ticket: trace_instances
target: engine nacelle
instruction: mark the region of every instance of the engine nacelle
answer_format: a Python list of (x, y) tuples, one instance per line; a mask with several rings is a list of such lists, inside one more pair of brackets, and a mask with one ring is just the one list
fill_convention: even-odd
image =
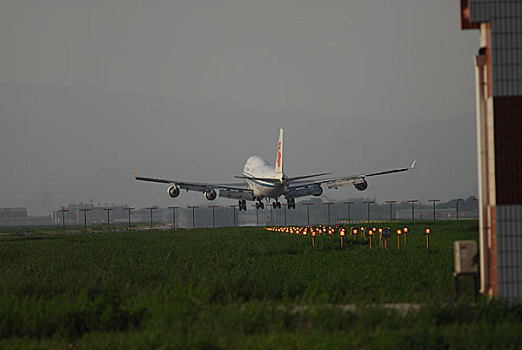
[(204, 195), (206, 199), (211, 201), (216, 199), (217, 195), (216, 191), (212, 189), (213, 190), (211, 190), (204, 192)]
[(366, 190), (368, 186), (368, 184), (366, 180), (362, 180), (364, 181), (359, 183), (354, 184), (354, 186), (357, 190), (362, 191)]
[(310, 193), (314, 196), (321, 196), (323, 192), (323, 191), (322, 187), (318, 184), (315, 184), (309, 187)]
[(323, 191), (322, 187), (318, 184), (313, 184), (301, 187), (292, 189), (285, 194), (285, 197), (288, 199), (297, 198), (311, 195), (316, 196), (320, 196), (323, 192)]
[(178, 197), (180, 193), (180, 191), (178, 187), (176, 186), (170, 186), (167, 191), (169, 196), (172, 198)]

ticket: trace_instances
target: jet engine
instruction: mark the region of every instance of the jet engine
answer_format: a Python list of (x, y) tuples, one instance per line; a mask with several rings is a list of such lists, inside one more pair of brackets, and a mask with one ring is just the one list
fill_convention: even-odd
[(213, 190), (209, 190), (205, 192), (204, 191), (204, 195), (206, 199), (211, 201), (216, 199), (217, 195), (216, 191), (212, 189)]
[(174, 185), (175, 186), (170, 186), (167, 191), (169, 196), (172, 198), (178, 197), (180, 193), (180, 191), (178, 187)]
[(368, 186), (368, 184), (366, 180), (363, 180), (362, 182), (354, 184), (354, 186), (357, 190), (362, 191), (366, 190)]
[(289, 190), (285, 195), (286, 199), (297, 198), (311, 195), (316, 196), (320, 196), (323, 192), (323, 191), (322, 187), (318, 184), (312, 184), (308, 185), (305, 185), (301, 187), (296, 187), (289, 189)]
[(321, 196), (323, 192), (323, 191), (322, 187), (318, 184), (315, 184), (309, 187), (310, 191), (310, 195), (311, 194), (314, 196)]

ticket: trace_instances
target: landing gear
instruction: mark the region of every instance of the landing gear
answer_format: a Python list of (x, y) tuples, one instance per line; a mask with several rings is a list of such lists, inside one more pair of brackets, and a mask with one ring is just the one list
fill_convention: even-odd
[(246, 202), (246, 200), (240, 200), (238, 201), (238, 205), (239, 211), (245, 210), (244, 211), (248, 210), (247, 209)]
[(256, 209), (264, 209), (264, 204), (262, 202), (262, 197), (258, 197), (257, 200), (258, 201), (255, 205)]
[(278, 201), (272, 203), (274, 209), (279, 208), (281, 208), (281, 203)]
[(292, 199), (287, 199), (287, 205), (288, 209), (295, 209), (295, 198), (290, 198)]

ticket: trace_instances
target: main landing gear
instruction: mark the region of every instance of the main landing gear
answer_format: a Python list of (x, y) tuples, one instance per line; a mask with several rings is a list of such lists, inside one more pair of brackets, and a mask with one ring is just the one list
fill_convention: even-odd
[(246, 202), (246, 200), (240, 200), (238, 201), (238, 205), (239, 211), (245, 210), (244, 211), (248, 210), (247, 209)]
[[(287, 205), (288, 209), (294, 209), (296, 208), (295, 203), (295, 199), (293, 198), (289, 199), (287, 199)], [(257, 198), (257, 202), (255, 205), (256, 209), (264, 209), (265, 207), (264, 203), (262, 202), (262, 198)], [(276, 201), (272, 203), (272, 207), (275, 209), (281, 208), (282, 206), (281, 201), (280, 203), (277, 199)], [(246, 210), (246, 209), (247, 208), (243, 209)], [(241, 208), (241, 203), (240, 206)]]

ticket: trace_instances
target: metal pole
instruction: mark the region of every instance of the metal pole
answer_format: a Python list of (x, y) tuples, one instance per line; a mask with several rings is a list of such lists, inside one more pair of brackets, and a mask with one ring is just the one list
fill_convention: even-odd
[(347, 205), (347, 218), (349, 224), (351, 221), (351, 204), (355, 203), (351, 201), (346, 201), (348, 202), (344, 202), (342, 203)]
[(365, 201), (364, 204), (367, 204), (367, 222), (369, 223), (371, 219), (370, 210), (370, 204), (372, 204), (375, 202), (371, 201)]
[(152, 231), (153, 225), (153, 210), (158, 209), (158, 207), (147, 207), (146, 209), (150, 210), (150, 228)]
[(216, 205), (212, 205), (208, 207), (211, 208), (212, 208), (212, 218), (213, 228), (215, 228), (215, 208), (220, 207)]
[(452, 202), (453, 200), (456, 204), (456, 221), (460, 220), (459, 219), (459, 208), (458, 203), (461, 201), (463, 201), (463, 199), (453, 199)]
[(102, 209), (105, 210), (107, 213), (107, 230), (110, 231), (110, 211), (114, 210), (111, 208), (104, 208), (106, 209)]
[(325, 202), (327, 203), (322, 203), (327, 206), (328, 223), (328, 226), (332, 225), (331, 224), (330, 207), (330, 206), (335, 203), (332, 202)]
[(393, 221), (393, 214), (392, 216), (393, 210), (392, 211), (393, 207), (393, 203), (397, 202), (394, 200), (389, 200), (385, 202), (388, 203), (389, 203), (390, 211), (390, 221)]
[(314, 204), (310, 202), (306, 202), (308, 203), (302, 203), (303, 206), (304, 204), (307, 208), (307, 226), (311, 225), (310, 224), (310, 206)]
[(287, 205), (284, 205), (284, 225), (286, 228), (287, 224), (287, 218), (286, 213)]
[(256, 226), (259, 226), (259, 207), (258, 207), (255, 206), (257, 205), (251, 205), (253, 206), (251, 207), (256, 207), (256, 219)]
[(63, 229), (63, 233), (65, 233), (65, 211), (66, 210), (62, 211), (62, 219)]
[(90, 211), (90, 209), (82, 208), (84, 209), (80, 209), (78, 210), (84, 213), (84, 232), (88, 231), (87, 230), (86, 219), (86, 215), (87, 211)]
[(236, 224), (236, 207), (238, 207), (238, 205), (230, 205), (229, 207), (233, 208), (233, 225), (235, 228)]
[(173, 227), (175, 230), (176, 226), (175, 209), (180, 207), (177, 206), (171, 206), (168, 208), (172, 209), (172, 215)]
[(433, 219), (435, 222), (436, 218), (436, 202), (441, 201), (437, 199), (430, 199), (429, 201), (433, 203)]
[(192, 225), (194, 229), (195, 227), (195, 209), (199, 208), (199, 206), (188, 206), (186, 207), (192, 209)]
[(412, 222), (414, 222), (414, 203), (418, 202), (418, 200), (408, 200), (409, 203), (410, 201), (412, 208)]

